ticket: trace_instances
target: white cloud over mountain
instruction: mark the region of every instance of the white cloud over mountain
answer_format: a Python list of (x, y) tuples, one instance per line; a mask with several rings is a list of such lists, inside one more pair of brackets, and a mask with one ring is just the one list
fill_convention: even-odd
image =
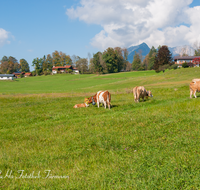
[(142, 0), (128, 0), (124, 1), (118, 0), (81, 0), (79, 6), (67, 9), (66, 14), (72, 19), (78, 19), (89, 24), (96, 24), (101, 25), (103, 29), (91, 39), (91, 43), (93, 46), (103, 50), (109, 47), (114, 47), (118, 46), (123, 47), (128, 47), (132, 45), (137, 45), (145, 41), (151, 48), (152, 45), (156, 47), (159, 45), (177, 46), (190, 44), (191, 45), (197, 41), (200, 41), (200, 26), (199, 22), (200, 18), (200, 6), (191, 8), (189, 6), (193, 0)]
[(7, 39), (9, 39), (9, 32), (8, 32), (5, 30), (1, 28), (0, 29), (0, 46), (1, 48), (4, 44), (8, 44), (11, 42)]

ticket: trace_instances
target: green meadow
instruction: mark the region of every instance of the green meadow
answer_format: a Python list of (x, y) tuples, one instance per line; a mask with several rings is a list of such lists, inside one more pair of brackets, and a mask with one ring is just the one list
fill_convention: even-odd
[[(188, 189), (192, 190), (200, 189), (200, 96), (197, 92), (197, 98), (189, 99), (189, 84), (193, 78), (200, 78), (200, 68), (184, 68), (160, 73), (153, 71), (129, 72), (104, 75), (71, 75), (65, 74), (49, 76), (42, 76), (18, 79), (14, 81), (0, 81), (0, 189), (95, 189), (171, 189)], [(93, 95), (100, 90), (108, 90), (111, 94), (111, 110), (91, 105), (87, 108), (74, 109), (73, 106), (78, 103), (83, 103), (85, 97)], [(153, 97), (139, 103), (134, 102), (132, 91), (133, 87), (143, 85), (148, 90), (152, 91)]]

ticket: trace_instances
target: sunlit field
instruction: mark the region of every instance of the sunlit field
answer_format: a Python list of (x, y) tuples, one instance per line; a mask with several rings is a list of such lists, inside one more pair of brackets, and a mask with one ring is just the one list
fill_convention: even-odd
[[(66, 74), (50, 76), (42, 76), (18, 79), (14, 81), (0, 81), (0, 189), (132, 189), (200, 189), (200, 126), (199, 122), (200, 100), (200, 93), (197, 93), (197, 98), (189, 99), (189, 84), (193, 78), (200, 78), (200, 68), (188, 68), (167, 71), (163, 73), (155, 73), (155, 71), (132, 72), (104, 75), (70, 75)], [(87, 108), (74, 109), (73, 106), (78, 103), (83, 103), (85, 97), (93, 95), (100, 90), (108, 90), (111, 94), (111, 102), (112, 106), (110, 110), (103, 107), (98, 108), (91, 105)], [(132, 88), (140, 85), (144, 86), (148, 90), (152, 91), (153, 97), (139, 103), (134, 102)]]

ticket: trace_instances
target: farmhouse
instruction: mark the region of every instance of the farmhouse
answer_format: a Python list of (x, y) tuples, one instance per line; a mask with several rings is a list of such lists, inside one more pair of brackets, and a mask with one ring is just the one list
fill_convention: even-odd
[(70, 69), (76, 73), (80, 73), (79, 72), (75, 67), (74, 69), (71, 65), (67, 65), (65, 66), (53, 66), (52, 70), (52, 74), (63, 73), (67, 73), (68, 71), (68, 69)]
[(20, 75), (24, 75), (26, 73), (22, 72), (14, 72), (13, 74), (17, 77), (15, 78), (20, 78)]
[(32, 76), (32, 73), (25, 73), (24, 76), (27, 77)]
[(13, 74), (0, 74), (0, 80), (14, 80), (16, 76)]
[(182, 67), (182, 64), (186, 62), (186, 63), (190, 63), (194, 65), (195, 67), (199, 67), (199, 61), (194, 60), (196, 59), (200, 59), (200, 56), (175, 56), (174, 59), (175, 64), (178, 64), (178, 67)]
[(79, 70), (78, 69), (74, 67), (73, 70), (75, 74), (79, 74)]

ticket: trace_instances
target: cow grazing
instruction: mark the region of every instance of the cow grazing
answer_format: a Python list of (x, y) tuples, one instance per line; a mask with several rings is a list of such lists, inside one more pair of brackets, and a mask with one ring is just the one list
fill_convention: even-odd
[(152, 93), (150, 92), (152, 91), (148, 91), (142, 86), (137, 86), (133, 88), (133, 94), (135, 102), (139, 102), (141, 97), (143, 100), (144, 101), (145, 96), (147, 100), (148, 97), (153, 97)]
[(89, 107), (89, 104), (83, 103), (81, 104), (76, 104), (73, 108), (88, 107)]
[(104, 104), (105, 110), (107, 105), (110, 110), (111, 94), (107, 91), (98, 91), (95, 95), (88, 98), (85, 98), (85, 101), (88, 101), (88, 104), (92, 103), (94, 106), (96, 102), (99, 109), (99, 105), (101, 102), (103, 106)]
[(191, 99), (193, 94), (195, 98), (197, 98), (196, 93), (196, 92), (200, 92), (200, 81), (193, 81), (195, 82), (191, 82), (189, 87), (190, 89), (190, 97)]

